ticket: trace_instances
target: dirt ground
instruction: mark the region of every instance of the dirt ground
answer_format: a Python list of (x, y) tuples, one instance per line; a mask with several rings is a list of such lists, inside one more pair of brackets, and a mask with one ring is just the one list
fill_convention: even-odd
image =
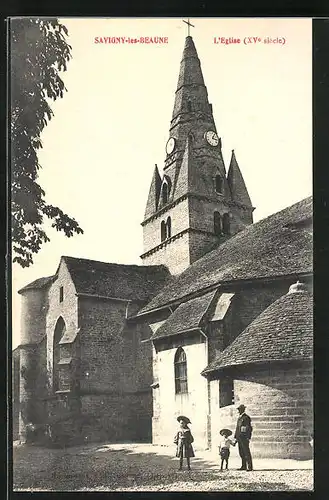
[(172, 447), (162, 447), (149, 444), (93, 444), (66, 449), (48, 449), (35, 446), (15, 445), (13, 451), (13, 483), (14, 491), (182, 491), (270, 491), (313, 490), (313, 461), (275, 460), (254, 460), (254, 471), (248, 472), (235, 470), (241, 465), (236, 450), (232, 453), (228, 471), (220, 472), (217, 455), (208, 451), (198, 452), (192, 462), (192, 471), (187, 471), (185, 464), (182, 471), (177, 470), (178, 464)]

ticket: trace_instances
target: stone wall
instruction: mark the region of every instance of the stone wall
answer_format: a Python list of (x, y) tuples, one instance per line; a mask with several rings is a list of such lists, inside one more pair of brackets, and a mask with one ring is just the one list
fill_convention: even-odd
[(21, 315), (20, 338), (20, 345), (33, 343), (37, 343), (45, 336), (46, 330), (46, 320), (48, 309), (48, 289), (43, 288), (41, 289), (27, 289), (20, 294), (21, 298)]
[(105, 440), (113, 442), (123, 442), (127, 441), (144, 442), (151, 442), (151, 430), (152, 418), (149, 410), (151, 405), (151, 389), (147, 392), (143, 393), (126, 393), (120, 392), (109, 394), (86, 394), (81, 397), (82, 432), (82, 436), (85, 442), (100, 441)]
[(81, 359), (81, 375), (80, 382), (81, 404), (81, 413), (84, 424), (83, 432), (87, 440), (101, 439), (106, 438), (114, 441), (123, 440), (151, 440), (152, 398), (151, 394), (152, 372), (151, 349), (151, 342), (141, 342), (142, 338), (149, 338), (151, 334), (147, 325), (137, 325), (132, 322), (127, 323), (126, 318), (127, 302), (116, 300), (103, 300), (95, 298), (81, 298), (79, 300), (79, 322), (81, 329), (79, 336)]
[(251, 367), (234, 374), (234, 389), (235, 405), (219, 408), (219, 380), (210, 381), (211, 393), (211, 435), (212, 447), (217, 446), (218, 434), (220, 429), (224, 427), (231, 428), (234, 432), (238, 413), (236, 409), (237, 405), (242, 403), (246, 405), (246, 412), (252, 417), (253, 433), (250, 446), (253, 456), (267, 458), (287, 458), (306, 459), (312, 457), (312, 450), (309, 444), (310, 436), (313, 431), (313, 386), (312, 367), (308, 364), (302, 364), (295, 366), (289, 364), (284, 367), (277, 365), (273, 365), (261, 368)]
[[(53, 376), (53, 358), (54, 336), (55, 329), (59, 318), (63, 319), (65, 324), (66, 330), (74, 333), (78, 331), (78, 299), (75, 288), (65, 262), (61, 261), (56, 281), (50, 286), (48, 295), (49, 307), (46, 324), (47, 344), (47, 368), (49, 376), (50, 385), (52, 388)], [(63, 287), (63, 301), (60, 303), (60, 288)]]
[(189, 232), (189, 243), (190, 263), (194, 262), (213, 249), (219, 244), (220, 244), (220, 240), (214, 235), (195, 232)]
[(190, 264), (189, 241), (189, 233), (184, 233), (176, 239), (163, 242), (160, 248), (142, 259), (144, 265), (158, 265), (162, 264), (167, 266), (171, 274), (179, 274), (185, 270)]
[(189, 211), (188, 200), (184, 199), (175, 205), (171, 207), (162, 214), (146, 223), (143, 227), (143, 251), (147, 252), (161, 243), (161, 222), (167, 220), (169, 215), (171, 218), (171, 235), (173, 236), (188, 228), (189, 226)]

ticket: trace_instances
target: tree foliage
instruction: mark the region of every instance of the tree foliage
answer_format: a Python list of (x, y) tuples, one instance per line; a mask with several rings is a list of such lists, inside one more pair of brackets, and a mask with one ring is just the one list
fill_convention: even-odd
[(63, 97), (66, 88), (59, 74), (62, 71), (66, 71), (68, 62), (71, 58), (71, 47), (67, 42), (68, 30), (56, 19), (18, 18), (11, 21), (10, 39), (11, 89), (11, 135), (12, 215), (12, 240), (14, 261), (26, 268), (33, 263), (33, 255), (39, 251), (42, 244), (50, 240), (43, 228), (44, 217), (50, 218), (52, 227), (70, 237), (75, 233), (83, 233), (77, 221), (66, 214), (58, 207), (50, 205), (45, 201), (45, 192), (37, 181), (41, 166), (38, 160), (38, 150), (42, 148), (41, 133), (53, 116), (49, 101)]

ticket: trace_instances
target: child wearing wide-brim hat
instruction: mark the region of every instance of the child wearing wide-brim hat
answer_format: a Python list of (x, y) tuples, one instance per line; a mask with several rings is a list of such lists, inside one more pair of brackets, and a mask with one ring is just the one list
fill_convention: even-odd
[(230, 447), (231, 445), (235, 446), (236, 442), (235, 439), (230, 439), (229, 435), (230, 436), (232, 435), (232, 431), (228, 429), (224, 428), (225, 429), (221, 429), (219, 433), (222, 437), (220, 441), (219, 448), (219, 452), (221, 459), (221, 465), (220, 469), (222, 472), (223, 468), (224, 462), (226, 463), (225, 470), (228, 470), (228, 464), (230, 453)]
[(192, 444), (194, 441), (192, 434), (188, 426), (191, 422), (189, 418), (185, 416), (181, 415), (177, 417), (177, 421), (180, 423), (180, 427), (179, 431), (175, 434), (174, 442), (177, 446), (176, 455), (180, 460), (179, 470), (182, 470), (183, 458), (186, 458), (188, 471), (191, 469), (190, 464), (190, 458), (195, 456)]

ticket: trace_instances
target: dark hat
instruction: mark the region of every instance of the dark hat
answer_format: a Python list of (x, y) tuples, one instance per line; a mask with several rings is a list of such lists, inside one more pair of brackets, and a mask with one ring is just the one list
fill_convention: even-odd
[(189, 418), (185, 416), (181, 416), (183, 415), (179, 416), (178, 415), (177, 420), (178, 422), (182, 421), (186, 424), (191, 424), (191, 422)]
[(247, 407), (243, 404), (242, 404), (238, 406), (237, 409), (237, 410), (242, 409), (240, 410), (245, 410), (246, 408)]
[(221, 429), (219, 433), (221, 434), (219, 435), (225, 435), (229, 436), (232, 435), (232, 431), (226, 428), (222, 429)]

